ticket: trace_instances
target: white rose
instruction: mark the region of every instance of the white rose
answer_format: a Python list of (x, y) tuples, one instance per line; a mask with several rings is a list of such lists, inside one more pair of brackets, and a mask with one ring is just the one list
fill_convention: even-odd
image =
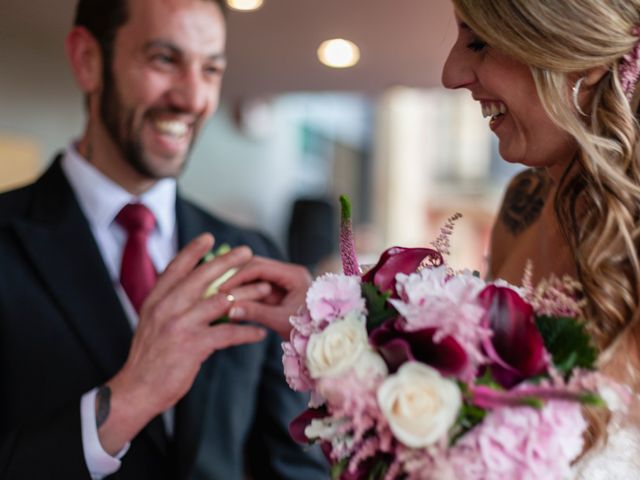
[(326, 401), (330, 405), (336, 406), (343, 405), (346, 399), (365, 394), (365, 391), (374, 393), (380, 383), (388, 374), (388, 368), (383, 358), (368, 346), (360, 355), (352, 366), (344, 372), (345, 376), (328, 377), (324, 377), (317, 380), (316, 386), (316, 390)]
[(461, 393), (456, 383), (442, 377), (438, 371), (424, 364), (417, 362), (407, 362), (399, 369), (397, 373), (388, 377), (380, 386), (377, 393), (378, 403), (396, 438), (408, 447), (419, 448), (434, 444), (443, 437), (455, 422), (462, 403)]
[(388, 374), (388, 368), (383, 358), (371, 348), (367, 348), (360, 356), (354, 367), (355, 374), (359, 379), (367, 382), (370, 381), (374, 381), (386, 377)]
[(344, 319), (331, 323), (325, 330), (310, 337), (306, 353), (309, 372), (314, 379), (333, 377), (339, 376), (354, 366), (363, 352), (369, 348), (368, 338), (364, 317), (351, 315)]

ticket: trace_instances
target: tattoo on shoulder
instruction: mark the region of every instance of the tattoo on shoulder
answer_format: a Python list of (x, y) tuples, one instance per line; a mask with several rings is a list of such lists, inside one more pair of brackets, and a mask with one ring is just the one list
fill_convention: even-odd
[(514, 180), (507, 190), (502, 208), (499, 216), (501, 221), (506, 227), (512, 235), (517, 235), (523, 231), (537, 220), (541, 213), (543, 208), (551, 186), (549, 181), (543, 171), (531, 169), (519, 174)]
[(110, 387), (104, 385), (99, 388), (96, 397), (96, 425), (98, 429), (104, 424), (108, 417), (110, 412), (111, 391)]

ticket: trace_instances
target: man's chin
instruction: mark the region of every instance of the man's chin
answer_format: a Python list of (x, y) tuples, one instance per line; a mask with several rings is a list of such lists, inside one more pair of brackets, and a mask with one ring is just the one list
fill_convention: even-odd
[(151, 180), (159, 180), (167, 178), (177, 178), (182, 172), (186, 163), (186, 158), (182, 155), (178, 157), (153, 157), (149, 156), (139, 161), (134, 161), (130, 162), (131, 166), (142, 176)]

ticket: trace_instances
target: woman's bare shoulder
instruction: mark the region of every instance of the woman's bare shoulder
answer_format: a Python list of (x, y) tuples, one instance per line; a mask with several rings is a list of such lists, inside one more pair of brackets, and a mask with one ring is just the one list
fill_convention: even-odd
[(507, 187), (495, 222), (492, 230), (491, 243), (489, 251), (489, 265), (490, 275), (497, 273), (512, 249), (521, 241), (523, 235), (540, 217), (551, 190), (551, 183), (545, 171), (540, 169), (526, 169), (515, 176), (510, 182)]

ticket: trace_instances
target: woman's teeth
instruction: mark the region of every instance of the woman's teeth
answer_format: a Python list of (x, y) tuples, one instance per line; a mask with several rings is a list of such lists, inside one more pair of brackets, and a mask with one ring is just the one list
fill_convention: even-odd
[(482, 102), (481, 104), (483, 117), (491, 117), (490, 123), (495, 121), (498, 117), (506, 113), (507, 109), (505, 104), (501, 102)]
[(155, 128), (161, 133), (170, 135), (176, 137), (181, 137), (186, 135), (189, 129), (187, 123), (180, 121), (172, 121), (164, 120), (162, 121), (155, 121), (154, 124)]

